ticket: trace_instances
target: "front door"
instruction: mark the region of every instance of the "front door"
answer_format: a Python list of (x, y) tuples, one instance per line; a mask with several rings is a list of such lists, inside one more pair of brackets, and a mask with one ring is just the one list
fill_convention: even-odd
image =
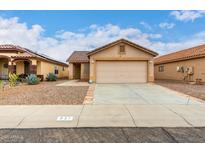
[(30, 63), (26, 61), (24, 61), (24, 74), (28, 75), (29, 73), (30, 75)]
[(74, 70), (74, 79), (80, 79), (81, 73), (81, 64), (75, 64), (74, 67), (75, 67)]
[(1, 59), (0, 62), (0, 79), (7, 79), (8, 77), (8, 60), (6, 59)]

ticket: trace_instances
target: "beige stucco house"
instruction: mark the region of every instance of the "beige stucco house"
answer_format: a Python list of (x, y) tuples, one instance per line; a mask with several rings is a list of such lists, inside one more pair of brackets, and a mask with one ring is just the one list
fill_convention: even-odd
[(154, 60), (155, 70), (155, 79), (177, 80), (180, 81), (197, 82), (195, 81), (204, 82), (205, 84), (205, 45), (202, 45), (179, 51), (165, 55), (158, 57)]
[(73, 79), (90, 80), (90, 82), (103, 83), (141, 83), (150, 82), (154, 81), (154, 67), (153, 58), (159, 54), (153, 51), (129, 41), (124, 39), (120, 39), (96, 49), (92, 51), (76, 51), (71, 54), (67, 61), (69, 64), (69, 79)]
[(44, 78), (45, 79), (48, 73), (55, 73), (58, 78), (61, 78), (68, 77), (68, 66), (67, 64), (53, 59), (45, 55), (40, 54), (19, 46), (13, 45), (0, 45), (0, 79), (7, 79), (9, 73), (16, 73), (17, 75), (26, 74), (26, 75), (31, 74), (35, 74), (40, 76)]

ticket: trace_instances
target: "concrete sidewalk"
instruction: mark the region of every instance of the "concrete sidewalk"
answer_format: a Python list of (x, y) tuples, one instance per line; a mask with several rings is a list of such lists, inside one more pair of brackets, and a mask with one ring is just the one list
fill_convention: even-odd
[[(68, 128), (77, 127), (205, 127), (205, 104), (174, 105), (147, 105), (141, 104), (143, 105), (44, 105), (10, 106), (0, 106), (0, 128), (39, 128), (60, 127), (64, 127)], [(60, 116), (71, 116), (71, 121), (59, 121), (56, 119)]]

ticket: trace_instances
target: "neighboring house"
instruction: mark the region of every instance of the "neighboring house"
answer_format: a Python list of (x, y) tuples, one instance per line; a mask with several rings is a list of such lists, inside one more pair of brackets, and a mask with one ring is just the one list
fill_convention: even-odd
[(67, 77), (68, 75), (68, 66), (67, 64), (53, 59), (41, 54), (37, 53), (25, 48), (19, 46), (11, 45), (0, 45), (0, 79), (7, 79), (9, 73), (16, 73), (17, 75), (26, 74), (26, 75), (33, 74), (40, 75), (45, 79), (48, 73), (55, 73), (59, 79), (60, 78)]
[(67, 61), (69, 64), (69, 79), (73, 79), (90, 80), (90, 82), (103, 83), (143, 83), (150, 82), (154, 81), (154, 69), (153, 58), (159, 54), (153, 51), (146, 48), (124, 39), (120, 39), (89, 52), (87, 51), (76, 51), (71, 54)]
[(156, 58), (154, 62), (155, 64), (155, 79), (163, 79), (187, 81), (194, 81), (199, 80), (197, 81), (205, 82), (205, 45), (202, 45), (183, 50), (165, 55)]

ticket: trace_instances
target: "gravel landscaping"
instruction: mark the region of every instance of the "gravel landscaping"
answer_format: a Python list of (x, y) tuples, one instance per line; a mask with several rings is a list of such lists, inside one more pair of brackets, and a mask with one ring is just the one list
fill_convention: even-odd
[(53, 105), (51, 104), (67, 105), (82, 104), (85, 96), (87, 92), (88, 86), (74, 86), (76, 87), (70, 86), (55, 86), (60, 83), (66, 82), (66, 80), (58, 80), (60, 81), (52, 82), (41, 82), (40, 84), (36, 85), (21, 85), (14, 87), (9, 88), (5, 88), (4, 91), (0, 90), (0, 105), (49, 105), (47, 104)]
[(168, 88), (185, 94), (205, 100), (205, 85), (195, 85), (183, 83), (175, 81), (161, 80), (156, 80), (155, 83)]

